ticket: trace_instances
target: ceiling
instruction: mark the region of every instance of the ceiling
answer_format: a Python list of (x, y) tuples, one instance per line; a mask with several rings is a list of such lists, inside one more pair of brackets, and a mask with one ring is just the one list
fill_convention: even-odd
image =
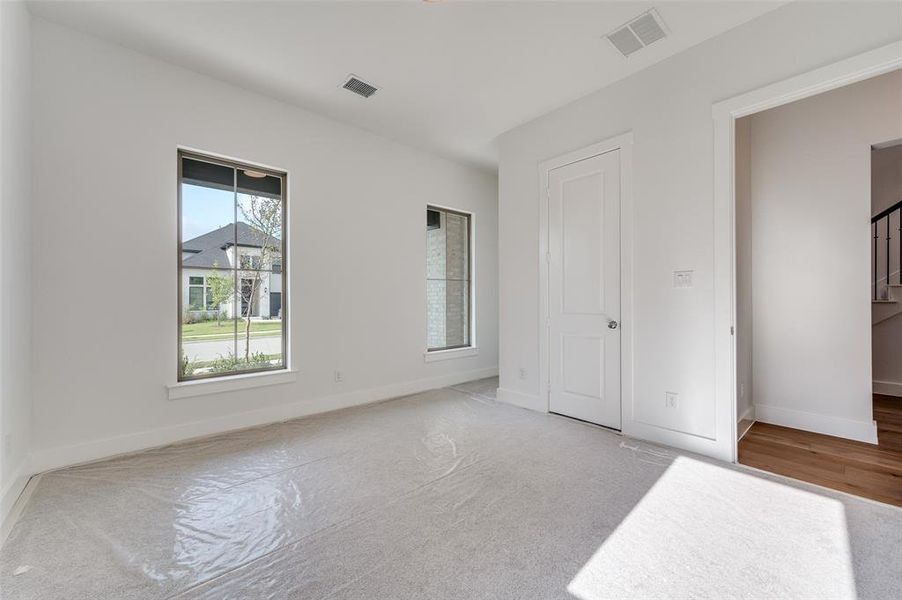
[[(349, 2), (69, 1), (31, 1), (32, 13), (136, 50), (455, 160), (492, 170), (497, 165), (493, 140), (501, 133), (773, 9), (782, 2), (541, 2), (425, 2), (414, 0), (391, 2)], [(670, 36), (625, 59), (602, 36), (654, 6), (670, 29)], [(339, 87), (350, 72), (381, 88), (372, 98), (364, 99)]]

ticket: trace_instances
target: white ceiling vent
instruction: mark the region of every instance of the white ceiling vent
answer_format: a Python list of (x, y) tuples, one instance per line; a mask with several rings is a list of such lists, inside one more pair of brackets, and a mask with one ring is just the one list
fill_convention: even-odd
[(666, 26), (657, 11), (652, 9), (617, 29), (606, 36), (615, 48), (626, 57), (639, 50), (667, 36)]
[(347, 77), (345, 81), (341, 86), (344, 89), (348, 90), (365, 98), (369, 98), (376, 93), (378, 89), (377, 87), (362, 80), (354, 75), (352, 74)]

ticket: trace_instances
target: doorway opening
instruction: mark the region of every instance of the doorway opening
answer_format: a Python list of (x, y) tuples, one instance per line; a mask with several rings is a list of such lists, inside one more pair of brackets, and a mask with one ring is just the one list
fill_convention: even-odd
[[(902, 276), (898, 270), (902, 247), (902, 152), (892, 150), (902, 135), (902, 70), (891, 70), (837, 88), (735, 118), (734, 140), (736, 377), (735, 381), (737, 449), (739, 463), (902, 506), (902, 488), (897, 484), (902, 467), (902, 317)], [(899, 398), (875, 394), (880, 367), (891, 384), (896, 378)]]

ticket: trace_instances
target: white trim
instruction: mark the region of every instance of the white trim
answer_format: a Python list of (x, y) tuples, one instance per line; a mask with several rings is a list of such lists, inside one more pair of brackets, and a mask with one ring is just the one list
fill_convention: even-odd
[(872, 444), (877, 444), (877, 427), (874, 421), (866, 422), (772, 406), (757, 404), (755, 408), (756, 420), (761, 422), (848, 439), (860, 441)]
[(0, 548), (2, 546), (19, 516), (30, 494), (29, 485), (29, 477), (26, 473), (27, 465), (31, 460), (27, 459), (22, 461), (13, 471), (12, 476), (4, 489), (0, 490)]
[(478, 355), (479, 349), (473, 346), (459, 348), (424, 352), (424, 362), (428, 363), (433, 362), (470, 357)]
[(380, 401), (498, 375), (497, 366), (398, 383), (323, 397), (299, 400), (291, 403), (172, 426), (154, 429), (67, 446), (60, 446), (42, 449), (33, 453), (31, 472), (36, 473), (184, 441), (222, 433)]
[(902, 397), (902, 383), (897, 382), (879, 381), (875, 380), (873, 383), (873, 392), (879, 394)]
[[(755, 407), (753, 404), (745, 410), (737, 419), (737, 444), (751, 428), (751, 427), (757, 421)], [(749, 422), (748, 426), (743, 429), (739, 426), (744, 422)]]
[(519, 407), (540, 412), (548, 412), (547, 398), (545, 401), (539, 396), (502, 388), (498, 388), (496, 394), (497, 401)]
[(240, 390), (259, 387), (296, 382), (298, 373), (296, 370), (277, 370), (279, 371), (251, 373), (206, 379), (190, 380), (168, 385), (168, 398), (171, 400)]
[(755, 405), (751, 405), (738, 417), (738, 421), (748, 420), (754, 422), (756, 419), (756, 409)]
[(736, 305), (735, 283), (736, 265), (735, 230), (735, 155), (734, 136), (736, 119), (880, 75), (902, 67), (902, 42), (895, 42), (885, 46), (737, 96), (714, 104), (711, 111), (714, 125), (714, 328), (716, 433), (715, 448), (707, 454), (732, 462), (737, 460), (738, 443), (736, 411), (738, 399), (735, 388), (736, 358), (735, 337), (732, 332), (735, 325)]
[[(539, 219), (539, 312), (538, 316), (540, 365), (539, 374), (539, 410), (549, 412), (549, 376), (550, 362), (547, 324), (549, 307), (548, 303), (549, 277), (547, 260), (549, 216), (548, 179), (551, 170), (616, 150), (620, 151), (621, 208), (620, 259), (621, 312), (619, 316), (621, 332), (621, 430), (629, 429), (625, 424), (632, 421), (633, 391), (633, 189), (632, 155), (633, 135), (630, 131), (584, 148), (542, 162), (538, 165)], [(521, 407), (532, 403), (531, 396), (506, 390), (502, 392), (512, 399), (511, 403)], [(523, 395), (518, 401), (513, 399)]]

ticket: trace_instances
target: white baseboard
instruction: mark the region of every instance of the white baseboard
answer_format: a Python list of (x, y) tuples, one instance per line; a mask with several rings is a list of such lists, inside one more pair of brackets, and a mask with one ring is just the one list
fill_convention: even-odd
[[(757, 419), (756, 418), (756, 414), (755, 405), (747, 407), (739, 417), (737, 421), (737, 439), (741, 440)], [(748, 425), (743, 428), (742, 423), (748, 423)]]
[(24, 492), (30, 479), (26, 473), (29, 460), (22, 460), (14, 470), (13, 475), (8, 483), (0, 492), (0, 547), (4, 543), (24, 503)]
[(656, 444), (680, 449), (704, 455), (727, 462), (734, 461), (733, 453), (734, 445), (731, 440), (720, 440), (660, 426), (629, 418), (628, 414), (625, 410), (622, 422), (621, 431), (623, 435)]
[(754, 421), (756, 420), (756, 410), (755, 405), (747, 407), (739, 417), (738, 422), (743, 420)]
[(541, 412), (547, 412), (547, 403), (542, 400), (538, 395), (527, 394), (503, 388), (498, 388), (497, 393), (497, 401), (524, 408)]
[(873, 383), (873, 393), (902, 397), (902, 383), (883, 381), (875, 381)]
[(102, 439), (74, 445), (39, 449), (33, 453), (30, 473), (37, 473), (193, 439), (222, 433), (380, 401), (498, 375), (498, 367), (491, 367), (405, 382), (301, 401), (209, 419)]
[(766, 405), (756, 404), (755, 409), (756, 420), (767, 423), (838, 437), (860, 441), (877, 445), (877, 427), (874, 421), (858, 421), (840, 417), (836, 417)]

